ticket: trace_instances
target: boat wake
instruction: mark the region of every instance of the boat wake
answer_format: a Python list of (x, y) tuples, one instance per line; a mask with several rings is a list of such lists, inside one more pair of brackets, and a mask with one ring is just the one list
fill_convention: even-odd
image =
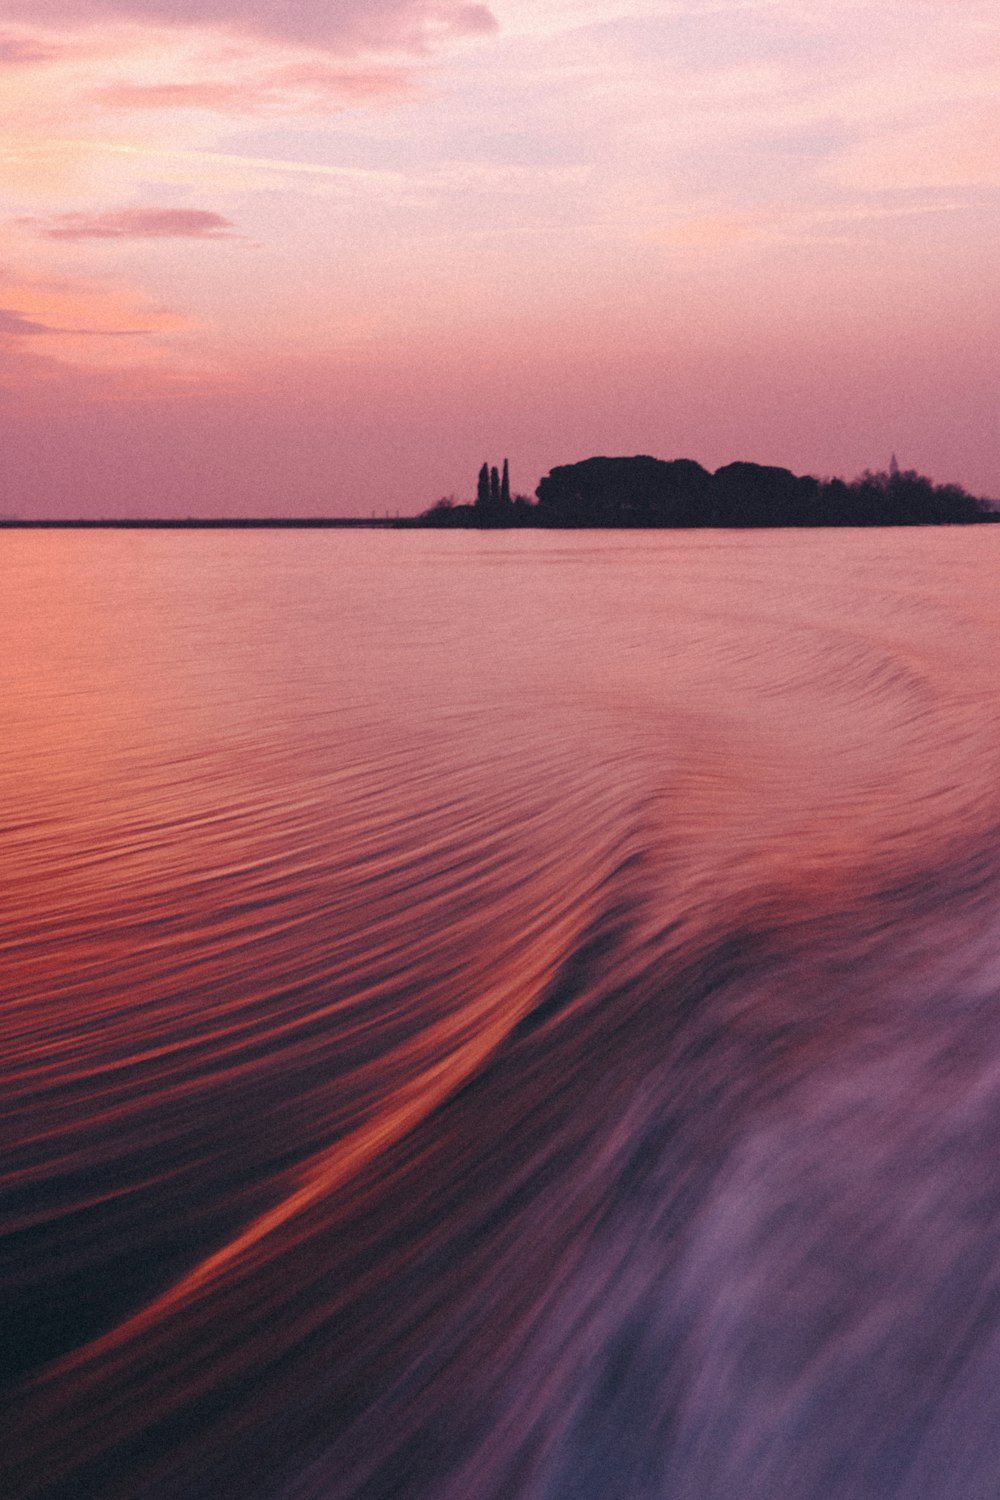
[[(664, 628), (659, 580), (634, 608), (654, 645), (612, 634), (612, 650), (570, 670), (582, 626), (533, 676), (528, 652), (487, 703), (456, 679), (454, 654), (391, 721), (354, 716), (338, 739), (308, 693), (270, 727), (256, 718), (181, 746), (153, 721), (124, 759), (126, 774), (81, 787), (57, 737), (7, 764), (8, 785), (32, 785), (5, 833), (18, 882), (0, 932), (8, 971), (2, 1284), (8, 1371), (3, 1493), (25, 1500), (726, 1500), (993, 1500), (1000, 1471), (1000, 884), (996, 651), (989, 578), (956, 604), (928, 582), (921, 600), (899, 585), (843, 623), (847, 570), (793, 591), (757, 537), (740, 564), (757, 568), (753, 604), (732, 605), (722, 553), (691, 550)], [(502, 553), (485, 575), (511, 588)], [(499, 545), (449, 537), (420, 546)]]

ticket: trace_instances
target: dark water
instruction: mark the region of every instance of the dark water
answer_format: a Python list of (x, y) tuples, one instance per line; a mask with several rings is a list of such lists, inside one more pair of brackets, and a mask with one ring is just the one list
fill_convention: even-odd
[(0, 1486), (21, 1500), (934, 1500), (996, 1500), (1000, 1474), (1000, 533), (970, 530), (751, 535), (7, 534), (0, 558), (3, 874), (2, 1294), (7, 1397)]

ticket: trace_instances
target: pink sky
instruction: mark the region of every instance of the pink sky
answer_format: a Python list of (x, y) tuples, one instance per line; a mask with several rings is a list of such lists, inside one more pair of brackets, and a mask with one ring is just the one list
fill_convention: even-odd
[(601, 452), (693, 457), (711, 468), (741, 457), (847, 478), (889, 460), (1000, 497), (997, 257), (1000, 196), (1000, 15), (994, 0), (489, 0), (5, 0), (0, 28), (0, 515), (409, 514), (448, 494), (470, 498), (480, 462), (510, 457), (513, 489), (529, 492), (549, 467)]

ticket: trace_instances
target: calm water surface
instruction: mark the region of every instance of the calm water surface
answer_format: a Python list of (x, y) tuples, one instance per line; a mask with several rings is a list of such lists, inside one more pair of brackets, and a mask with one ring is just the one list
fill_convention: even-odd
[(996, 1500), (1000, 1465), (1000, 530), (975, 529), (775, 534), (6, 533), (0, 549), (3, 1054), (0, 1271), (8, 1433), (0, 1447), (3, 1492), (14, 1500), (843, 1500)]

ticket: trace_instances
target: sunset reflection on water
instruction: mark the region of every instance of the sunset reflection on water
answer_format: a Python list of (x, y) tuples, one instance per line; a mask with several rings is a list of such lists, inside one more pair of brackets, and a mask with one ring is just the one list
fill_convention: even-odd
[(8, 533), (2, 562), (6, 733), (0, 776), (5, 852), (2, 1278), (13, 1425), (0, 1465), (13, 1500), (514, 1500), (685, 1500), (993, 1496), (1000, 1471), (999, 1371), (1000, 1183), (992, 1162), (1000, 1111), (997, 896), (1000, 634), (995, 533), (973, 528), (861, 533)]

